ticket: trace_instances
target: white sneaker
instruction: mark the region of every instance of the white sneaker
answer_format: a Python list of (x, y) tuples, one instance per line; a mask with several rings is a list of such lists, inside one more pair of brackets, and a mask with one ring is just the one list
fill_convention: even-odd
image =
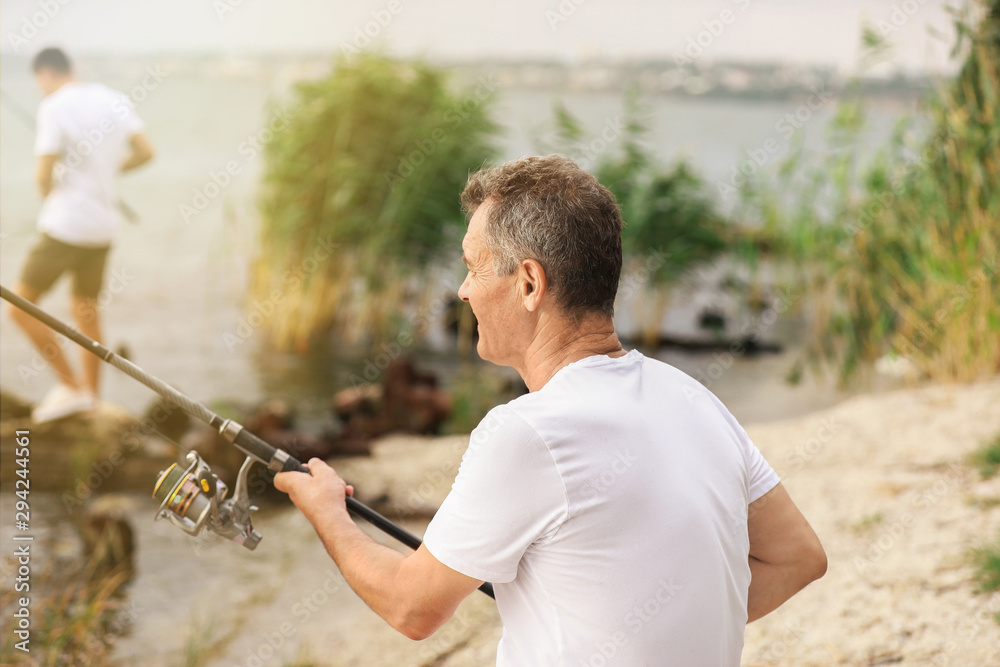
[(89, 391), (73, 388), (59, 383), (49, 391), (46, 395), (35, 407), (32, 412), (32, 420), (36, 423), (42, 423), (57, 420), (75, 414), (93, 410), (97, 404), (96, 398)]

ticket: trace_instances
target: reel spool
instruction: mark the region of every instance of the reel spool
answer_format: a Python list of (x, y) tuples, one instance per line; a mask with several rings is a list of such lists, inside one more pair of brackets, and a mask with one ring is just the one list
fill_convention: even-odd
[(152, 494), (160, 503), (154, 520), (164, 518), (191, 535), (197, 535), (205, 528), (251, 550), (255, 549), (262, 536), (253, 529), (250, 514), (258, 508), (250, 504), (247, 488), (247, 475), (254, 460), (249, 457), (244, 461), (237, 476), (236, 489), (232, 498), (226, 499), (228, 488), (211, 470), (197, 452), (192, 451), (187, 454), (188, 468), (182, 469), (175, 463), (160, 473)]

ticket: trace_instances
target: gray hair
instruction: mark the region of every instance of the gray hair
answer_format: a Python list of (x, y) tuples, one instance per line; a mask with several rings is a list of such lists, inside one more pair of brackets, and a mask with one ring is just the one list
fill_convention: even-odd
[(462, 195), (463, 208), (469, 216), (488, 199), (491, 205), (483, 243), (493, 256), (494, 270), (500, 276), (511, 275), (523, 259), (534, 259), (540, 263), (561, 308), (573, 318), (594, 312), (612, 316), (622, 265), (621, 231), (623, 224), (614, 195), (570, 159), (560, 155), (522, 158), (471, 174)]

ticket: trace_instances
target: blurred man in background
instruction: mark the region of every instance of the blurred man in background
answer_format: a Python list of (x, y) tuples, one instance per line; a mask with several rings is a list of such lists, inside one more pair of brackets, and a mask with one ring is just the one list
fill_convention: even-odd
[[(58, 48), (47, 48), (36, 54), (32, 70), (45, 97), (38, 108), (36, 146), (36, 180), (43, 202), (38, 221), (39, 239), (30, 252), (15, 291), (29, 301), (37, 301), (65, 272), (72, 276), (72, 310), (80, 332), (100, 342), (101, 336), (98, 300), (104, 278), (106, 259), (121, 217), (116, 181), (118, 173), (131, 170), (151, 160), (154, 152), (128, 97), (101, 84), (76, 81), (67, 55)], [(81, 376), (77, 375), (67, 361), (51, 329), (17, 308), (10, 309), (13, 318), (56, 373), (58, 382), (36, 406), (31, 415), (36, 422), (46, 422), (95, 408), (97, 399), (100, 359), (83, 350)]]

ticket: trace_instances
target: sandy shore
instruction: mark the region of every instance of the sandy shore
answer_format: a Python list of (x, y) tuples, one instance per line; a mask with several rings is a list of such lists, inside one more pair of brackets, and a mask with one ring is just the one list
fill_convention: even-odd
[[(967, 454), (1000, 431), (1000, 379), (970, 386), (934, 387), (858, 397), (806, 418), (749, 426), (748, 432), (783, 478), (786, 487), (818, 532), (830, 556), (829, 573), (777, 611), (747, 628), (743, 666), (879, 665), (883, 664), (980, 666), (1000, 664), (1000, 594), (977, 595), (966, 553), (1000, 531), (1000, 477), (985, 481), (965, 462)], [(416, 667), (461, 667), (493, 664), (500, 626), (494, 603), (479, 593), (464, 601), (455, 617), (433, 637), (417, 644), (392, 631), (348, 589), (303, 517), (293, 509), (267, 511), (258, 524), (267, 538), (257, 552), (247, 554), (229, 545), (208, 545), (205, 554), (191, 548), (191, 538), (151, 525), (140, 525), (140, 579), (133, 592), (137, 606), (146, 610), (131, 634), (121, 639), (116, 653), (121, 665), (175, 664), (207, 618), (211, 620), (203, 665), (348, 665)], [(341, 473), (358, 487), (360, 497), (420, 534), (429, 514), (446, 496), (468, 437), (442, 438), (390, 437), (377, 444), (373, 458), (334, 462)], [(168, 583), (154, 581), (157, 555), (173, 563)], [(164, 586), (171, 590), (171, 605), (163, 605)], [(158, 657), (150, 656), (151, 641), (159, 647)], [(188, 618), (189, 626), (177, 631), (180, 618)]]
[(747, 627), (744, 665), (867, 665), (890, 664), (987, 666), (1000, 664), (1000, 625), (992, 618), (1000, 612), (1000, 594), (975, 595), (966, 551), (1000, 535), (1000, 477), (982, 482), (977, 471), (964, 463), (967, 454), (1000, 432), (1000, 381), (969, 386), (935, 387), (856, 398), (806, 418), (748, 428), (748, 432), (783, 478), (784, 483), (823, 541), (831, 561), (827, 575), (771, 615)]

